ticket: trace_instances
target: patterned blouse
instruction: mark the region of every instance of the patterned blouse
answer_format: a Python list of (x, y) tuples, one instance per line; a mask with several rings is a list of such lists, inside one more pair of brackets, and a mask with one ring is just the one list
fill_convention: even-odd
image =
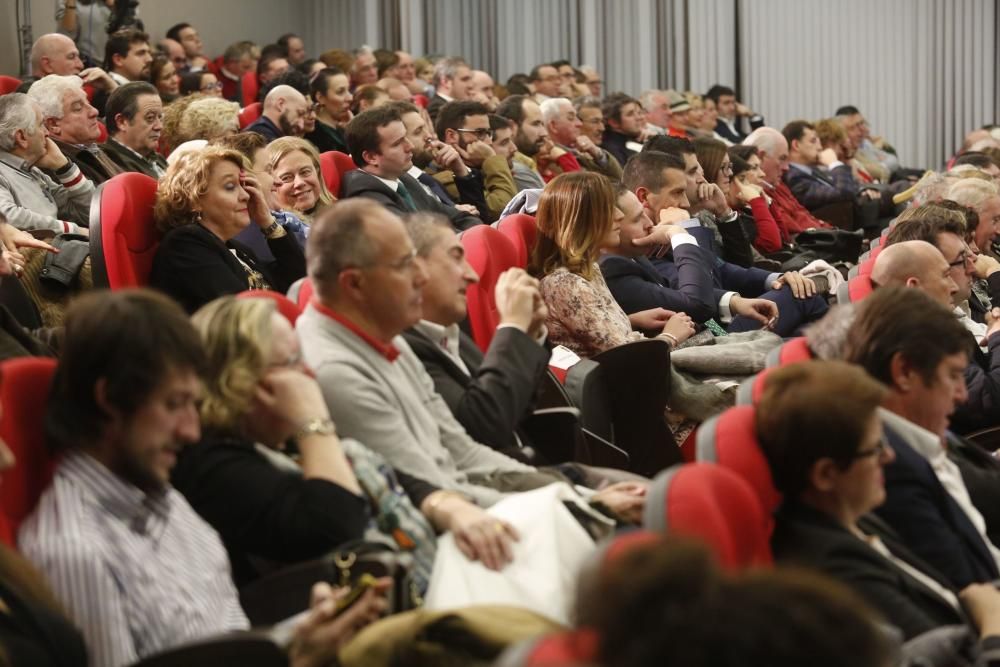
[(547, 325), (549, 333), (549, 340), (555, 344), (565, 346), (581, 357), (588, 358), (606, 350), (631, 342), (646, 339), (641, 332), (633, 331), (628, 317), (612, 296), (600, 271), (595, 264), (593, 280), (588, 280), (561, 267), (540, 280), (540, 291), (548, 309)]

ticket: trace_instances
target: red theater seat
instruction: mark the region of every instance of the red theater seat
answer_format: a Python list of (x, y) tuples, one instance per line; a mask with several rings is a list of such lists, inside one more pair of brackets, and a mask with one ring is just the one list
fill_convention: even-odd
[(0, 75), (0, 95), (4, 95), (10, 93), (15, 92), (22, 82), (20, 79), (13, 77), (4, 75)]
[[(238, 119), (239, 125), (241, 130), (246, 128), (254, 122), (261, 116), (262, 110), (262, 104), (258, 102), (252, 102), (246, 106), (239, 112)], [(248, 99), (255, 99), (255, 95)]]
[(337, 151), (328, 151), (320, 154), (320, 165), (323, 178), (328, 190), (336, 197), (340, 197), (340, 190), (342, 178), (344, 174), (357, 168), (350, 156), (344, 153)]
[(511, 241), (518, 253), (519, 264), (522, 268), (526, 268), (537, 237), (537, 226), (534, 216), (519, 213), (507, 216), (497, 223), (498, 230)]
[(90, 246), (94, 286), (116, 289), (146, 285), (155, 253), (162, 236), (154, 223), (153, 214), (157, 185), (156, 180), (140, 173), (130, 172), (114, 176), (99, 187), (92, 201), (90, 213)]
[(486, 225), (478, 225), (462, 233), (461, 239), (468, 261), (479, 276), (479, 282), (469, 287), (467, 291), (468, 316), (473, 338), (483, 352), (487, 351), (499, 321), (499, 316), (494, 295), (496, 284), (501, 274), (508, 269), (519, 266), (517, 252), (512, 243), (496, 229)]
[(270, 290), (248, 290), (238, 293), (236, 298), (257, 298), (268, 299), (275, 303), (278, 313), (281, 315), (294, 327), (297, 319), (301, 312), (298, 305), (285, 296), (277, 292)]

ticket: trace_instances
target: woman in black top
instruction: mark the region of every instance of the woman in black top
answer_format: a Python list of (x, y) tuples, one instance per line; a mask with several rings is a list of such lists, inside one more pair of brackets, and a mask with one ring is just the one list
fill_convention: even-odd
[[(154, 212), (157, 224), (166, 233), (156, 252), (149, 283), (173, 297), (190, 312), (219, 296), (238, 293), (250, 289), (273, 289), (284, 293), (293, 282), (305, 275), (305, 259), (301, 246), (273, 217), (257, 181), (248, 169), (245, 158), (236, 151), (210, 146), (186, 156), (171, 165), (159, 186)], [(273, 262), (264, 263), (246, 246), (234, 240), (235, 236), (252, 222), (260, 228), (275, 258)]]
[(317, 72), (310, 85), (311, 100), (317, 105), (317, 120), (315, 129), (305, 136), (321, 153), (333, 150), (349, 153), (344, 133), (344, 127), (352, 119), (351, 108), (353, 98), (348, 77), (340, 68), (328, 67)]

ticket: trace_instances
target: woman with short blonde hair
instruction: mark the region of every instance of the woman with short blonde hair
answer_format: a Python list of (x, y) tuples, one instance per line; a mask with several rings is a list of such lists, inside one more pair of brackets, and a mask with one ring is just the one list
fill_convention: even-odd
[(311, 143), (303, 139), (295, 137), (282, 137), (267, 145), (268, 169), (274, 178), (276, 199), (283, 209), (292, 210), (307, 216), (313, 217), (336, 200), (326, 187), (321, 168), (319, 154)]

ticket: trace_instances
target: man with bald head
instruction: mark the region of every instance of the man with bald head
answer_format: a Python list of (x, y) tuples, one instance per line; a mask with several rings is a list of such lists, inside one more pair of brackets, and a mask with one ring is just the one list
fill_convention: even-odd
[(495, 113), (499, 105), (499, 101), (494, 90), (495, 84), (494, 80), (490, 74), (482, 70), (472, 70), (472, 82), (473, 90), (472, 99), (483, 104), (489, 109), (490, 113)]
[(764, 173), (764, 187), (771, 199), (770, 210), (781, 232), (783, 242), (789, 242), (799, 233), (808, 229), (831, 229), (832, 225), (813, 216), (798, 200), (784, 182), (784, 176), (789, 168), (789, 145), (783, 134), (774, 128), (762, 127), (754, 130), (742, 143), (757, 148), (761, 161), (760, 167)]
[(50, 33), (41, 36), (34, 42), (31, 52), (32, 77), (21, 85), (20, 92), (26, 92), (33, 81), (52, 74), (65, 76), (70, 75), (78, 75), (88, 87), (88, 97), (93, 105), (102, 113), (107, 96), (119, 85), (100, 67), (85, 68), (79, 51), (72, 39), (60, 33)]
[(871, 273), (871, 281), (875, 287), (897, 286), (920, 289), (942, 305), (952, 309), (954, 295), (958, 292), (958, 286), (951, 276), (951, 268), (939, 250), (928, 242), (920, 240), (910, 240), (888, 246), (878, 255)]
[(284, 136), (296, 136), (300, 137), (304, 135), (306, 119), (310, 109), (310, 105), (304, 96), (294, 88), (288, 85), (277, 85), (264, 98), (262, 115), (243, 131), (258, 133), (270, 142)]

